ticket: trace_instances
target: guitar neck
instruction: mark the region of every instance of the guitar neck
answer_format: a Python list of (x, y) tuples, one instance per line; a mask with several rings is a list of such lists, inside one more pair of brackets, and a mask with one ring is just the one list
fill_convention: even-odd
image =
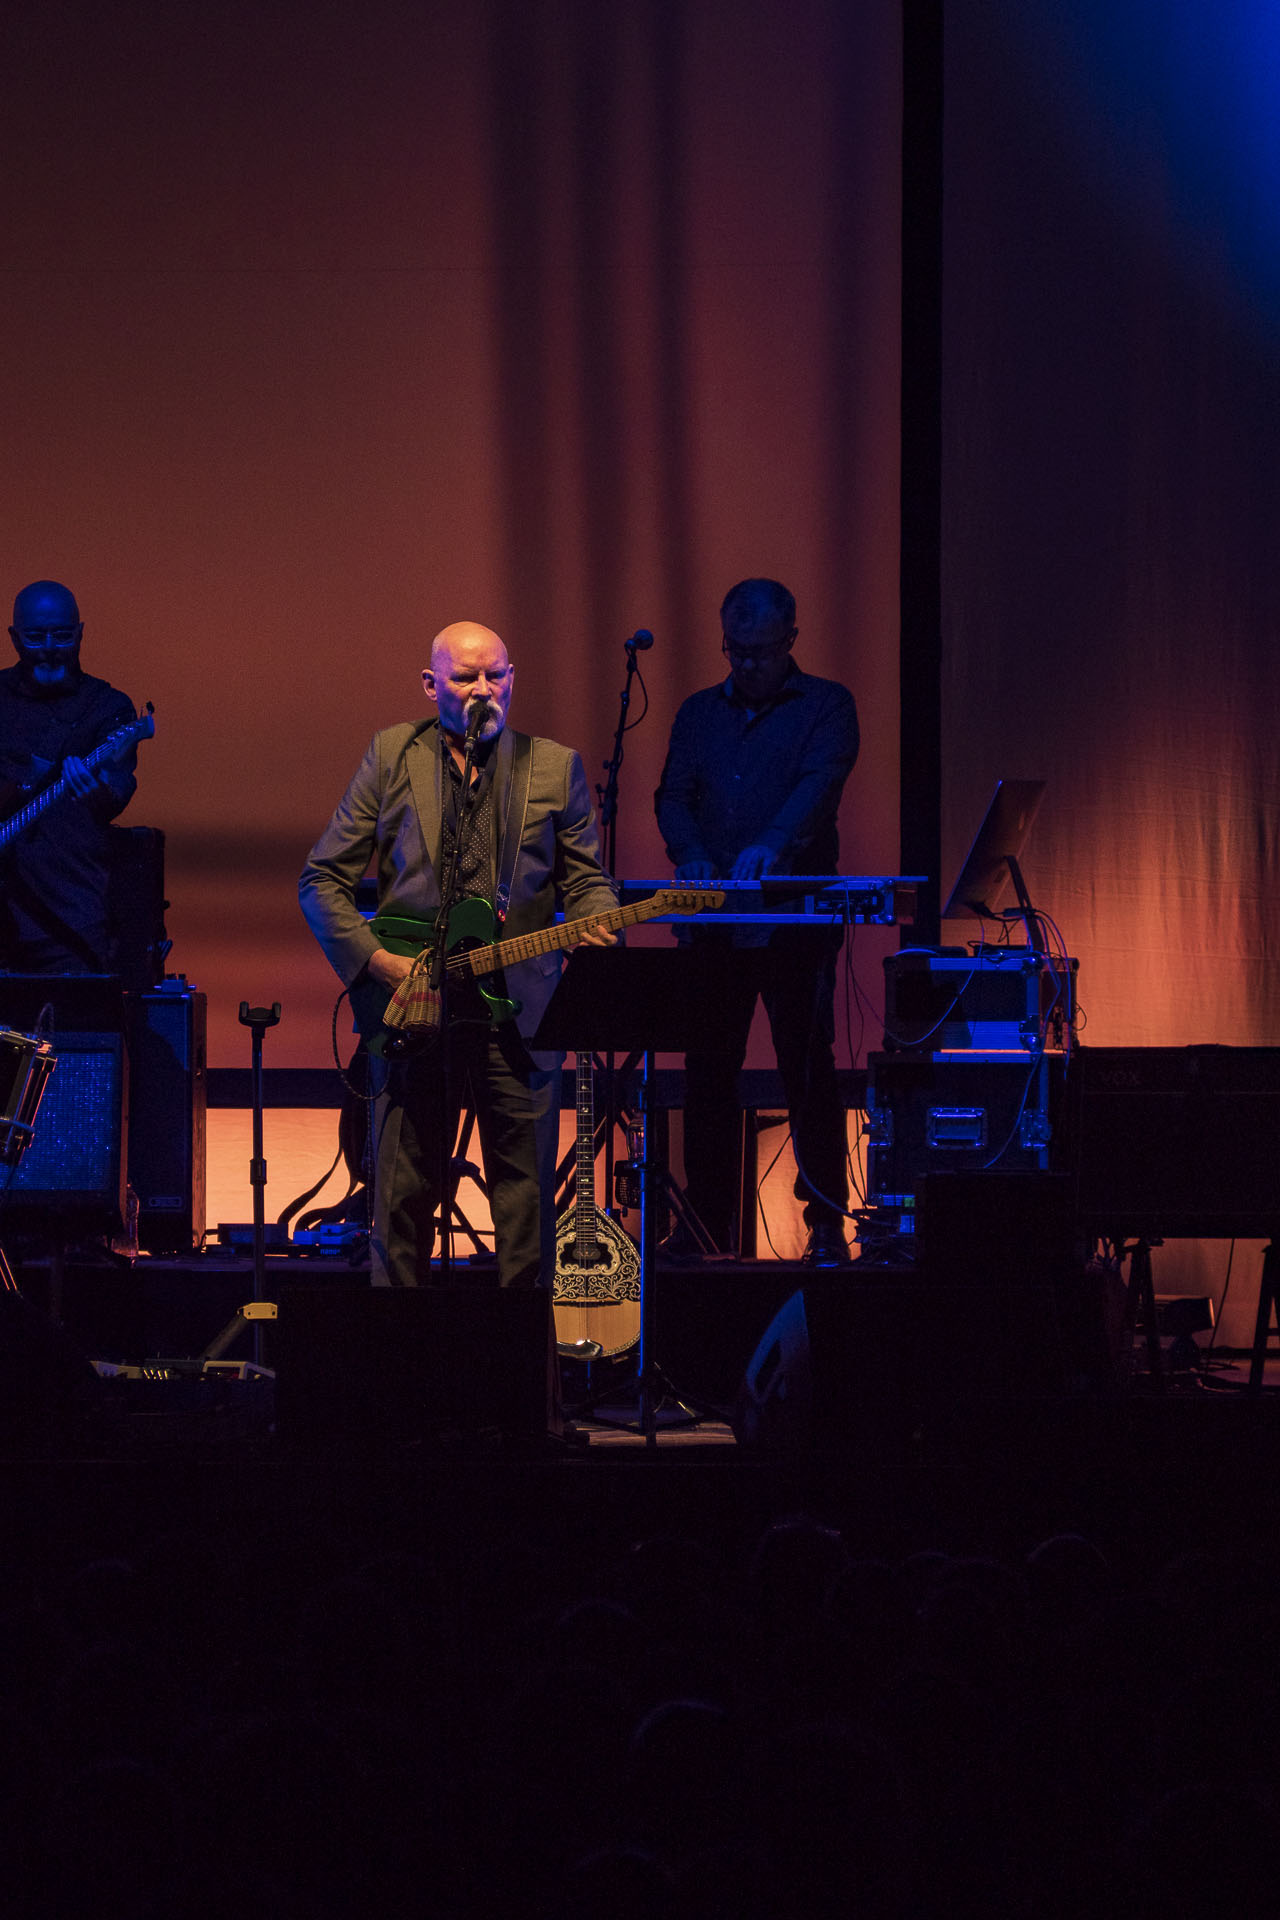
[(615, 932), (648, 919), (666, 909), (662, 897), (655, 898), (625, 907), (618, 907), (524, 935), (514, 936), (490, 945), (476, 947), (448, 957), (447, 965), (450, 972), (480, 976), (490, 974), (508, 965), (550, 953), (565, 951), (579, 944), (588, 930), (600, 925)]
[[(0, 848), (16, 837), (70, 790), (65, 777), (61, 777), (33, 797), (17, 812), (6, 819), (0, 829)], [(99, 764), (99, 752), (86, 756), (86, 765), (91, 767)]]
[[(0, 849), (19, 835), (43, 813), (67, 794), (69, 786), (65, 776), (61, 776), (31, 799), (17, 812), (6, 818), (0, 826)], [(150, 712), (148, 707), (148, 719), (118, 730), (83, 757), (85, 765), (94, 769), (119, 755), (124, 745), (149, 735), (154, 730), (149, 718)]]
[(586, 1258), (585, 1250), (594, 1238), (595, 1216), (595, 1132), (593, 1062), (590, 1052), (580, 1052), (577, 1056), (576, 1108), (577, 1112), (576, 1205), (575, 1229), (580, 1259)]

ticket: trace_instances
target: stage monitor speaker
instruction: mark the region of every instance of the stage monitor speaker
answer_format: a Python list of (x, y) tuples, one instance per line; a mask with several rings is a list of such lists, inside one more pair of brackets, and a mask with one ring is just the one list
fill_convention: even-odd
[(277, 1429), (286, 1445), (320, 1450), (401, 1449), (498, 1432), (515, 1438), (547, 1432), (552, 1358), (550, 1300), (547, 1290), (467, 1286), (398, 1289), (335, 1284), (281, 1290), (270, 1350), (276, 1373)]
[(746, 1369), (732, 1424), (739, 1444), (767, 1450), (818, 1448), (908, 1455), (920, 1436), (972, 1423), (997, 1409), (1065, 1393), (1069, 1377), (1053, 1287), (968, 1279), (961, 1285), (927, 1279), (916, 1272), (810, 1282), (787, 1301), (765, 1331)]
[(126, 1167), (125, 1133), (128, 1081), (124, 1035), (118, 1032), (57, 1031), (52, 1035), (57, 1063), (45, 1087), (31, 1142), (16, 1169), (5, 1205), (5, 1216), (20, 1225), (64, 1223), (80, 1231), (112, 1230), (122, 1220)]
[(130, 1092), (128, 1147), (129, 1182), (138, 1200), (138, 1245), (152, 1253), (186, 1252), (203, 1241), (206, 1222), (206, 995), (190, 988), (180, 976), (156, 989), (131, 996), (128, 1005)]

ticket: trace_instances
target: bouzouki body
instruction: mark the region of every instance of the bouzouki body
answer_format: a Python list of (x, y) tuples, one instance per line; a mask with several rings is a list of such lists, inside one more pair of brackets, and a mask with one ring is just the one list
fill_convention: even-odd
[(587, 1341), (598, 1345), (607, 1359), (628, 1351), (639, 1340), (641, 1308), (640, 1257), (636, 1245), (615, 1220), (596, 1205), (594, 1188), (595, 1132), (593, 1065), (590, 1053), (577, 1054), (577, 1158), (575, 1199), (558, 1222), (553, 1306), (557, 1344), (567, 1348)]

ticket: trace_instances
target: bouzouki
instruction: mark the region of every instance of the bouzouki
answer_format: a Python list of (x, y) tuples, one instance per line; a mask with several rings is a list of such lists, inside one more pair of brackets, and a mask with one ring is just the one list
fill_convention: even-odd
[[(155, 729), (153, 704), (148, 702), (143, 713), (135, 720), (117, 729), (84, 757), (86, 767), (95, 768), (123, 758), (135, 744), (154, 735)], [(7, 846), (71, 790), (65, 777), (60, 777), (39, 791), (20, 808), (0, 822), (0, 850)]]
[(595, 1128), (593, 1063), (591, 1053), (577, 1053), (577, 1127), (575, 1199), (557, 1224), (553, 1313), (557, 1344), (568, 1347), (594, 1341), (609, 1359), (632, 1347), (639, 1338), (641, 1311), (640, 1261), (638, 1248), (613, 1218), (597, 1206), (595, 1198)]
[[(658, 891), (650, 899), (495, 941), (498, 924), (492, 904), (478, 896), (457, 901), (450, 916), (445, 963), (449, 984), (469, 982), (476, 988), (476, 1016), (500, 1023), (515, 1018), (521, 1004), (482, 983), (505, 966), (580, 945), (587, 931), (599, 925), (616, 932), (664, 913), (690, 915), (724, 906), (724, 890), (707, 887), (682, 886)], [(371, 929), (386, 950), (415, 958), (412, 971), (392, 994), (368, 978), (350, 990), (355, 1024), (373, 1052), (383, 1050), (389, 1037), (424, 1037), (440, 1029), (439, 995), (429, 984), (435, 921), (394, 914), (377, 914)]]

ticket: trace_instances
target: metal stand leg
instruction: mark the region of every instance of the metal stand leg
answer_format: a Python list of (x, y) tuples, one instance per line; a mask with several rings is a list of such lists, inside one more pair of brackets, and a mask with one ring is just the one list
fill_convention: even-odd
[(1268, 1243), (1264, 1251), (1258, 1305), (1247, 1390), (1253, 1396), (1261, 1395), (1264, 1365), (1269, 1342), (1273, 1317), (1277, 1319), (1277, 1330), (1280, 1331), (1280, 1309), (1277, 1304), (1276, 1244)]
[(706, 1416), (684, 1399), (654, 1358), (651, 1321), (654, 1298), (657, 1213), (664, 1171), (657, 1154), (653, 1128), (654, 1054), (646, 1051), (642, 1060), (639, 1108), (640, 1233), (639, 1238), (641, 1306), (637, 1366), (638, 1409), (636, 1422), (612, 1421), (597, 1415), (601, 1425), (621, 1427), (640, 1432), (647, 1448), (656, 1448), (658, 1433), (658, 1408), (664, 1400), (676, 1404), (684, 1418), (677, 1423), (683, 1426), (697, 1425)]
[(1145, 1338), (1149, 1377), (1158, 1391), (1164, 1391), (1164, 1374), (1160, 1348), (1158, 1320), (1154, 1292), (1151, 1248), (1163, 1243), (1159, 1240), (1140, 1237), (1127, 1250), (1130, 1255), (1130, 1273), (1127, 1292), (1124, 1325), (1127, 1333), (1132, 1334), (1141, 1322)]
[(465, 1103), (461, 1110), (459, 1131), (450, 1159), (450, 1191), (449, 1218), (459, 1232), (469, 1239), (474, 1250), (470, 1258), (473, 1263), (478, 1260), (488, 1263), (496, 1259), (496, 1249), (487, 1248), (462, 1208), (458, 1195), (463, 1179), (471, 1179), (483, 1198), (488, 1199), (488, 1185), (482, 1167), (467, 1157), (476, 1123), (476, 1113), (473, 1105)]
[[(262, 1051), (265, 1032), (280, 1021), (281, 1003), (274, 1003), (271, 1008), (250, 1008), (246, 1001), (239, 1006), (239, 1022), (250, 1028), (252, 1045), (253, 1138), (250, 1177), (253, 1197), (254, 1281), (253, 1301), (255, 1305), (266, 1301), (265, 1244), (265, 1190), (267, 1174), (263, 1137), (264, 1086), (263, 1081)], [(252, 1316), (254, 1364), (262, 1367), (264, 1350), (261, 1318)]]

